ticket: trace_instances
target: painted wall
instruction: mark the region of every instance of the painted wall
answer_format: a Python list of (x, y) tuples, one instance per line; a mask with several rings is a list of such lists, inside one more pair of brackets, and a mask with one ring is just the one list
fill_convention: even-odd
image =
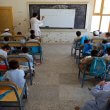
[[(14, 22), (13, 20), (14, 28), (15, 32), (21, 31), (24, 34), (28, 36), (29, 34), (29, 26), (30, 28), (29, 21), (29, 3), (37, 4), (39, 1), (39, 0), (4, 0), (0, 0), (0, 6), (9, 6), (13, 8), (13, 18)], [(42, 31), (42, 35), (44, 42), (71, 42), (75, 35), (76, 30), (66, 30), (63, 29), (57, 30), (58, 29), (54, 30), (48, 29), (50, 30), (45, 29), (43, 30)], [(83, 3), (87, 3), (87, 12), (86, 23), (86, 27), (87, 31), (89, 31), (90, 30), (92, 14), (93, 10), (93, 6), (94, 0), (40, 0), (41, 1), (40, 2), (44, 3), (44, 4), (48, 2), (53, 3), (79, 3), (79, 4)], [(86, 30), (82, 30), (83, 32), (86, 31)]]

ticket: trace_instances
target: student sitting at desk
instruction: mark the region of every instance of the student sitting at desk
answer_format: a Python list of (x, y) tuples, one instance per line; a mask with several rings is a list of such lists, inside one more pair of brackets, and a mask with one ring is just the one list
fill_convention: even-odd
[[(7, 45), (3, 46), (0, 50), (0, 55), (6, 58), (7, 58), (7, 55), (10, 50), (11, 50), (9, 46)], [(6, 70), (7, 68), (7, 67), (4, 62), (0, 62), (0, 69), (2, 70)]]
[(31, 36), (30, 34), (30, 39), (28, 40), (32, 41), (35, 40), (33, 41), (38, 40), (40, 42), (41, 42), (41, 38), (39, 36), (35, 36), (35, 32), (36, 31), (32, 30), (30, 32)]
[(84, 43), (83, 47), (84, 45), (83, 50), (83, 56), (89, 56), (91, 54), (92, 48), (92, 43), (91, 45), (90, 40), (85, 40)]
[(82, 32), (78, 31), (76, 33), (76, 38), (74, 38), (73, 45), (72, 44), (72, 49), (77, 47), (79, 43), (80, 46), (81, 34), (81, 33)]
[(10, 28), (9, 30), (8, 28), (3, 31), (5, 32), (0, 35), (2, 36), (12, 36), (11, 32), (10, 34)]
[(81, 37), (80, 44), (83, 45), (84, 45), (84, 41), (87, 40), (89, 40), (89, 36), (88, 35), (84, 35)]
[(25, 75), (24, 71), (19, 69), (19, 63), (17, 61), (13, 60), (9, 62), (9, 69), (6, 73), (5, 75), (4, 73), (3, 80), (7, 80), (11, 81), (16, 84), (19, 88), (23, 88), (24, 87), (25, 81), (24, 77)]
[(75, 43), (76, 42), (80, 41), (81, 37), (81, 33), (82, 32), (78, 31), (76, 33), (77, 38), (74, 39)]
[[(23, 47), (22, 49), (22, 53), (18, 54), (21, 55), (23, 55), (29, 58), (30, 64), (32, 68), (33, 66), (33, 59), (32, 55), (29, 54), (29, 49), (27, 47)], [(25, 66), (28, 66), (28, 62), (22, 64)]]
[(110, 110), (110, 103), (108, 102), (110, 99), (110, 82), (101, 81), (101, 82), (91, 89), (91, 93), (94, 97), (94, 100), (91, 100), (86, 103), (85, 104), (85, 105), (80, 109), (80, 107), (75, 107), (75, 110), (106, 110)]
[(0, 55), (5, 56), (3, 57), (7, 58), (7, 55), (10, 50), (10, 47), (8, 45), (4, 45), (6, 46), (1, 47), (0, 51)]
[(85, 64), (86, 64), (88, 68), (87, 69), (88, 72), (90, 70), (90, 66), (93, 59), (93, 58), (98, 56), (98, 51), (97, 50), (93, 50), (92, 49), (91, 54), (90, 56), (87, 56), (80, 61), (80, 66), (79, 66), (82, 72), (83, 70), (84, 72)]

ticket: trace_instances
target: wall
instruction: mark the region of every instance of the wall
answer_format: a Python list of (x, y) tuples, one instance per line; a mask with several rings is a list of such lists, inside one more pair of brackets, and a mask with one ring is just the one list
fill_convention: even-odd
[[(16, 32), (20, 31), (27, 36), (29, 35), (29, 26), (30, 28), (29, 21), (29, 6), (28, 8), (29, 3), (33, 3), (34, 4), (39, 2), (39, 0), (0, 0), (0, 6), (9, 6), (13, 8), (13, 16), (14, 22), (13, 20), (14, 27), (14, 31)], [(64, 29), (57, 30), (57, 29), (55, 30), (51, 29), (53, 30), (48, 29), (50, 30), (45, 29), (43, 31), (42, 29), (42, 34), (44, 42), (71, 42), (75, 35), (76, 30), (73, 29), (69, 30), (62, 30)], [(90, 29), (92, 15), (93, 9), (93, 1), (95, 0), (40, 0), (40, 3), (44, 3), (44, 4), (48, 2), (53, 3), (79, 3), (79, 4), (83, 3), (87, 3), (87, 12), (86, 27), (87, 31), (91, 30)], [(86, 30), (82, 30), (83, 32), (86, 31)]]

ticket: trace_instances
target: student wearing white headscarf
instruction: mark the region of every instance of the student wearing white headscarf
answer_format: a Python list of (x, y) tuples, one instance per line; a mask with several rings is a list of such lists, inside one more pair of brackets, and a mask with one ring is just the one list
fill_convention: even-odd
[(11, 32), (10, 34), (10, 29), (6, 28), (5, 30), (4, 28), (4, 32), (0, 35), (3, 36), (12, 36)]

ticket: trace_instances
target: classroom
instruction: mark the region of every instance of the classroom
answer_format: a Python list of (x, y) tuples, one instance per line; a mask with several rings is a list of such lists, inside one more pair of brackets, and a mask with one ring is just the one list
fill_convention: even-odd
[(110, 0), (0, 0), (0, 110), (110, 110), (110, 5)]

